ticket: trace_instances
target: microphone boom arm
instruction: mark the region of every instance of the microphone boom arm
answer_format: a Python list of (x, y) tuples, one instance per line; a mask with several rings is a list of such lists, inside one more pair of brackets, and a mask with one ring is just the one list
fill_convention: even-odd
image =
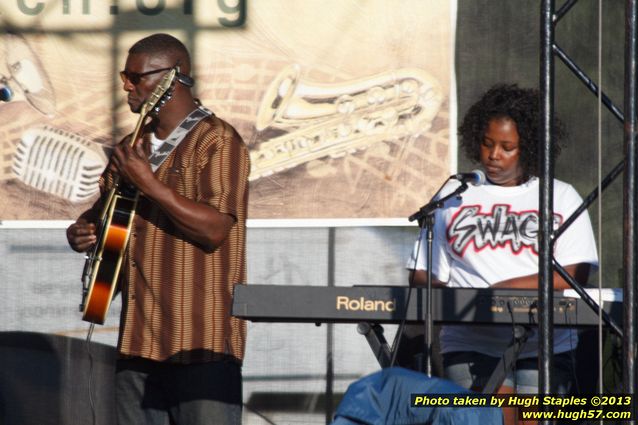
[(468, 189), (468, 184), (463, 181), (459, 187), (455, 190), (449, 194), (437, 200), (433, 200), (426, 204), (408, 218), (409, 221), (412, 222), (416, 220), (419, 221), (428, 216), (438, 209), (442, 207), (447, 200), (459, 195)]

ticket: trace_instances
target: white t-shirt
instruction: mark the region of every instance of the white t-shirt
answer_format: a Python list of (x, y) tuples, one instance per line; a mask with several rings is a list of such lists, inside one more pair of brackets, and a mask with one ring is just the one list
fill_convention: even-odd
[(150, 138), (151, 146), (151, 153), (155, 152), (164, 142), (165, 141), (164, 139), (160, 139), (156, 137), (155, 133), (151, 133), (151, 140)]
[[(433, 248), (433, 275), (451, 287), (465, 287), (484, 288), (504, 280), (538, 273), (539, 189), (539, 179), (533, 178), (522, 185), (511, 187), (493, 185), (471, 186), (461, 196), (447, 201), (444, 206), (435, 213), (435, 222)], [(440, 338), (443, 353), (458, 351), (476, 351), (499, 358), (511, 340), (511, 326), (448, 325), (443, 327)], [(554, 256), (561, 265), (587, 263), (597, 266), (598, 260), (594, 237), (589, 217), (586, 211), (558, 238), (554, 246)], [(571, 185), (554, 179), (554, 225), (556, 229), (582, 204), (582, 199)], [(554, 353), (569, 351), (577, 346), (577, 337), (574, 330), (556, 328), (554, 332)], [(426, 270), (426, 240), (423, 234), (417, 258), (417, 242), (407, 265), (409, 269)], [(538, 336), (535, 329), (520, 353), (520, 358), (537, 356)], [(452, 192), (460, 184), (452, 180), (441, 192), (441, 197)]]

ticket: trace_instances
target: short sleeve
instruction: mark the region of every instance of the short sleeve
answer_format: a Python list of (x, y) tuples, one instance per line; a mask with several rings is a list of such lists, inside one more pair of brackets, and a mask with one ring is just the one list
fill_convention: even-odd
[[(449, 280), (450, 272), (450, 258), (447, 248), (446, 229), (446, 225), (442, 214), (436, 214), (432, 245), (433, 245), (432, 259), (433, 265), (432, 273), (439, 281), (446, 282)], [(414, 244), (413, 249), (405, 267), (410, 270), (427, 270), (427, 231), (421, 230), (417, 239)]]
[(198, 201), (212, 206), (222, 213), (229, 214), (238, 219), (239, 211), (243, 208), (247, 196), (250, 167), (249, 155), (245, 145), (233, 130), (227, 137), (218, 137), (215, 143), (210, 146), (209, 157), (200, 170), (200, 175), (198, 193)]
[[(588, 212), (584, 211), (564, 232), (557, 240), (554, 249), (554, 255), (557, 261), (562, 265), (566, 265), (582, 263), (587, 263), (596, 266), (598, 265), (598, 259), (595, 240)], [(582, 203), (582, 199), (571, 185), (565, 185), (559, 196), (555, 196), (555, 203), (561, 203), (558, 205), (554, 205), (554, 210), (561, 213), (563, 224)]]

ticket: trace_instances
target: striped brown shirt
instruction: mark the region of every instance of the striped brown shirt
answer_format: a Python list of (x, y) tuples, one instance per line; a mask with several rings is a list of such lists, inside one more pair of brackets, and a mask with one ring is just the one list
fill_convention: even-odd
[[(158, 178), (186, 198), (212, 206), (223, 213), (232, 215), (236, 220), (226, 240), (211, 253), (186, 238), (155, 203), (141, 196), (137, 207), (128, 248), (128, 257), (122, 268), (121, 283), (123, 302), (118, 349), (122, 356), (138, 356), (153, 360), (185, 363), (200, 362), (229, 358), (241, 362), (245, 353), (246, 325), (242, 320), (232, 317), (230, 313), (234, 284), (246, 283), (245, 229), (248, 195), (249, 155), (243, 140), (229, 124), (216, 117), (208, 117), (196, 125), (155, 173)], [(111, 180), (108, 174), (102, 182), (105, 189)]]

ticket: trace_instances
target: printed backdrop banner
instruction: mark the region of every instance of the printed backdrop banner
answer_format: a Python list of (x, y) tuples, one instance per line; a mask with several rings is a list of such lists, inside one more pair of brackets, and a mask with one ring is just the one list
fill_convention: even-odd
[(122, 70), (128, 48), (138, 39), (156, 32), (167, 32), (181, 39), (192, 51), (196, 94), (204, 104), (236, 127), (248, 145), (252, 162), (249, 215), (252, 219), (329, 218), (405, 218), (429, 198), (455, 166), (456, 147), (450, 140), (453, 76), (455, 1), (379, 0), (5, 0), (0, 6), (0, 150), (0, 220), (65, 220), (74, 218), (93, 202), (97, 193), (97, 180), (107, 161), (111, 147), (134, 128), (138, 117), (130, 112), (117, 71)]

